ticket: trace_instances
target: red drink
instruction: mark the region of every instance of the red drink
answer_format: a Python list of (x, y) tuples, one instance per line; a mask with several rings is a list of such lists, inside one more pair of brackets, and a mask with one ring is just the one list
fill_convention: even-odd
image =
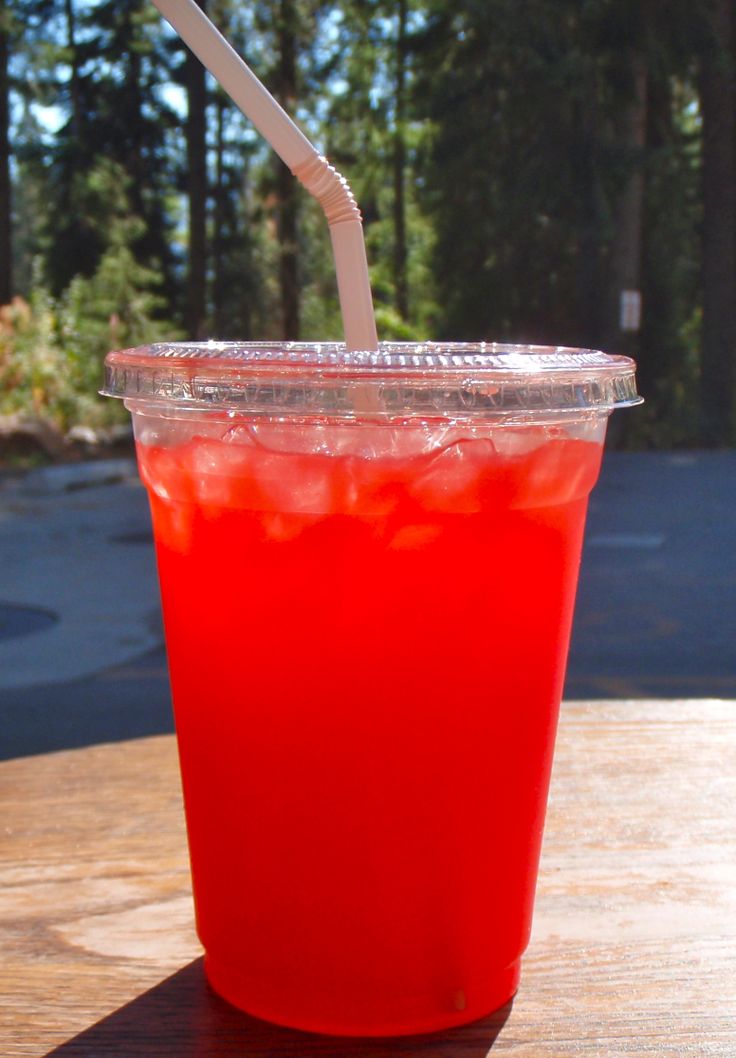
[[(198, 926), (214, 985), (225, 997), (261, 1017), (330, 1032), (395, 1033), (423, 1030), (479, 1017), (505, 1002), (516, 988), (520, 956), (528, 941), (556, 718), (563, 680), (587, 497), (598, 473), (601, 445), (542, 428), (498, 436), (515, 455), (498, 453), (491, 435), (427, 445), (426, 434), (405, 426), (401, 445), (417, 455), (351, 455), (351, 430), (337, 442), (348, 454), (310, 454), (304, 426), (263, 428), (224, 428), (225, 440), (197, 437), (168, 449), (140, 445), (140, 465), (151, 496), (187, 812)], [(372, 451), (389, 448), (375, 426)]]
[(294, 1027), (341, 1034), (396, 1034), (433, 1030), (472, 1020), (504, 1004), (517, 989), (521, 955), (528, 941), (556, 723), (565, 667), (587, 498), (597, 476), (607, 418), (614, 406), (637, 402), (632, 361), (584, 351), (478, 345), (382, 345), (377, 353), (351, 353), (338, 346), (207, 344), (151, 347), (108, 354), (106, 392), (125, 398), (133, 414), (141, 470), (151, 497), (187, 817), (197, 919), (209, 980), (222, 996), (252, 1013)]

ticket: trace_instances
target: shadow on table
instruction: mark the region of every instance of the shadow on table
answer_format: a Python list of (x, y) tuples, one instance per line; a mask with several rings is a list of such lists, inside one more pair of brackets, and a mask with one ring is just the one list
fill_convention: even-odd
[(279, 1058), (394, 1058), (457, 1058), (459, 1053), (468, 1058), (484, 1058), (499, 1034), (511, 1011), (513, 1000), (489, 1017), (460, 1028), (410, 1038), (362, 1039), (323, 1036), (277, 1027), (243, 1013), (221, 1000), (206, 984), (202, 959), (198, 959), (67, 1042), (49, 1052), (46, 1058), (112, 1058), (118, 1056), (145, 1058)]

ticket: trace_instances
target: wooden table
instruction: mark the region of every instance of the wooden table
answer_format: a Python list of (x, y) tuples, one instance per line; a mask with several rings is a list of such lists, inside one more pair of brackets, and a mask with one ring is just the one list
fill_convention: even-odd
[(457, 1031), (403, 1040), (337, 1040), (275, 1028), (235, 1011), (208, 991), (194, 931), (174, 738), (158, 737), (16, 760), (0, 764), (0, 1053), (3, 1057), (52, 1055), (61, 1058), (211, 1058), (241, 1056), (484, 1058), (489, 1052), (527, 1058), (559, 1056), (735, 1056), (736, 1040), (736, 703), (708, 701), (566, 703), (563, 709), (532, 942), (525, 958), (521, 989), (513, 1003), (498, 1014)]

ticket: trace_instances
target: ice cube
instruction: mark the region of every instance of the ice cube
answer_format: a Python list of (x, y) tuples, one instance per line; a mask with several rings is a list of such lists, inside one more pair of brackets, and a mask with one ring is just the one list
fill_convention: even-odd
[(340, 423), (319, 421), (300, 423), (256, 422), (247, 427), (250, 438), (259, 446), (273, 452), (304, 454), (321, 454), (333, 457), (350, 457), (370, 459), (394, 458), (403, 459), (431, 453), (464, 436), (453, 426), (432, 424), (424, 422), (406, 423), (354, 422), (348, 420)]
[[(493, 432), (493, 442), (499, 455), (507, 457), (522, 456), (538, 448), (548, 440), (547, 426), (518, 426), (506, 425), (495, 428)], [(552, 431), (557, 428), (551, 426)]]
[(304, 531), (320, 520), (320, 516), (278, 512), (261, 512), (260, 521), (266, 536), (272, 541), (281, 543), (297, 539)]
[(265, 508), (277, 512), (325, 515), (332, 512), (335, 507), (336, 468), (335, 461), (320, 455), (299, 455), (270, 452), (260, 449), (254, 458), (254, 471), (257, 483)]
[(156, 495), (152, 502), (152, 511), (154, 530), (156, 541), (159, 546), (179, 553), (187, 554), (192, 544), (195, 510), (190, 503), (172, 502), (160, 499)]
[(145, 485), (157, 496), (164, 500), (176, 500), (187, 501), (191, 499), (193, 494), (191, 477), (181, 459), (179, 449), (173, 448), (138, 446), (138, 457), (141, 477)]
[(482, 482), (497, 459), (495, 446), (489, 438), (456, 441), (450, 445), (428, 462), (426, 468), (410, 486), (411, 493), (426, 509), (451, 513), (470, 513), (479, 511), (482, 505), (481, 488)]
[(202, 507), (232, 507), (244, 504), (252, 490), (252, 482), (254, 475), (254, 447), (198, 437), (192, 440), (188, 462), (197, 501)]
[(418, 550), (438, 539), (442, 532), (442, 526), (425, 522), (424, 524), (414, 524), (402, 526), (391, 538), (388, 543), (388, 547), (393, 550)]

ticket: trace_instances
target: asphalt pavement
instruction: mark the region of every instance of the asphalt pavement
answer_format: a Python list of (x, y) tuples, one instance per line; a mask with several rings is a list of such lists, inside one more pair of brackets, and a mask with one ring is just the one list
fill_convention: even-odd
[[(147, 501), (132, 460), (121, 459), (46, 468), (0, 479), (0, 759), (170, 731), (172, 720)], [(591, 500), (565, 698), (694, 697), (736, 698), (736, 451), (640, 453), (607, 452), (601, 477)]]

